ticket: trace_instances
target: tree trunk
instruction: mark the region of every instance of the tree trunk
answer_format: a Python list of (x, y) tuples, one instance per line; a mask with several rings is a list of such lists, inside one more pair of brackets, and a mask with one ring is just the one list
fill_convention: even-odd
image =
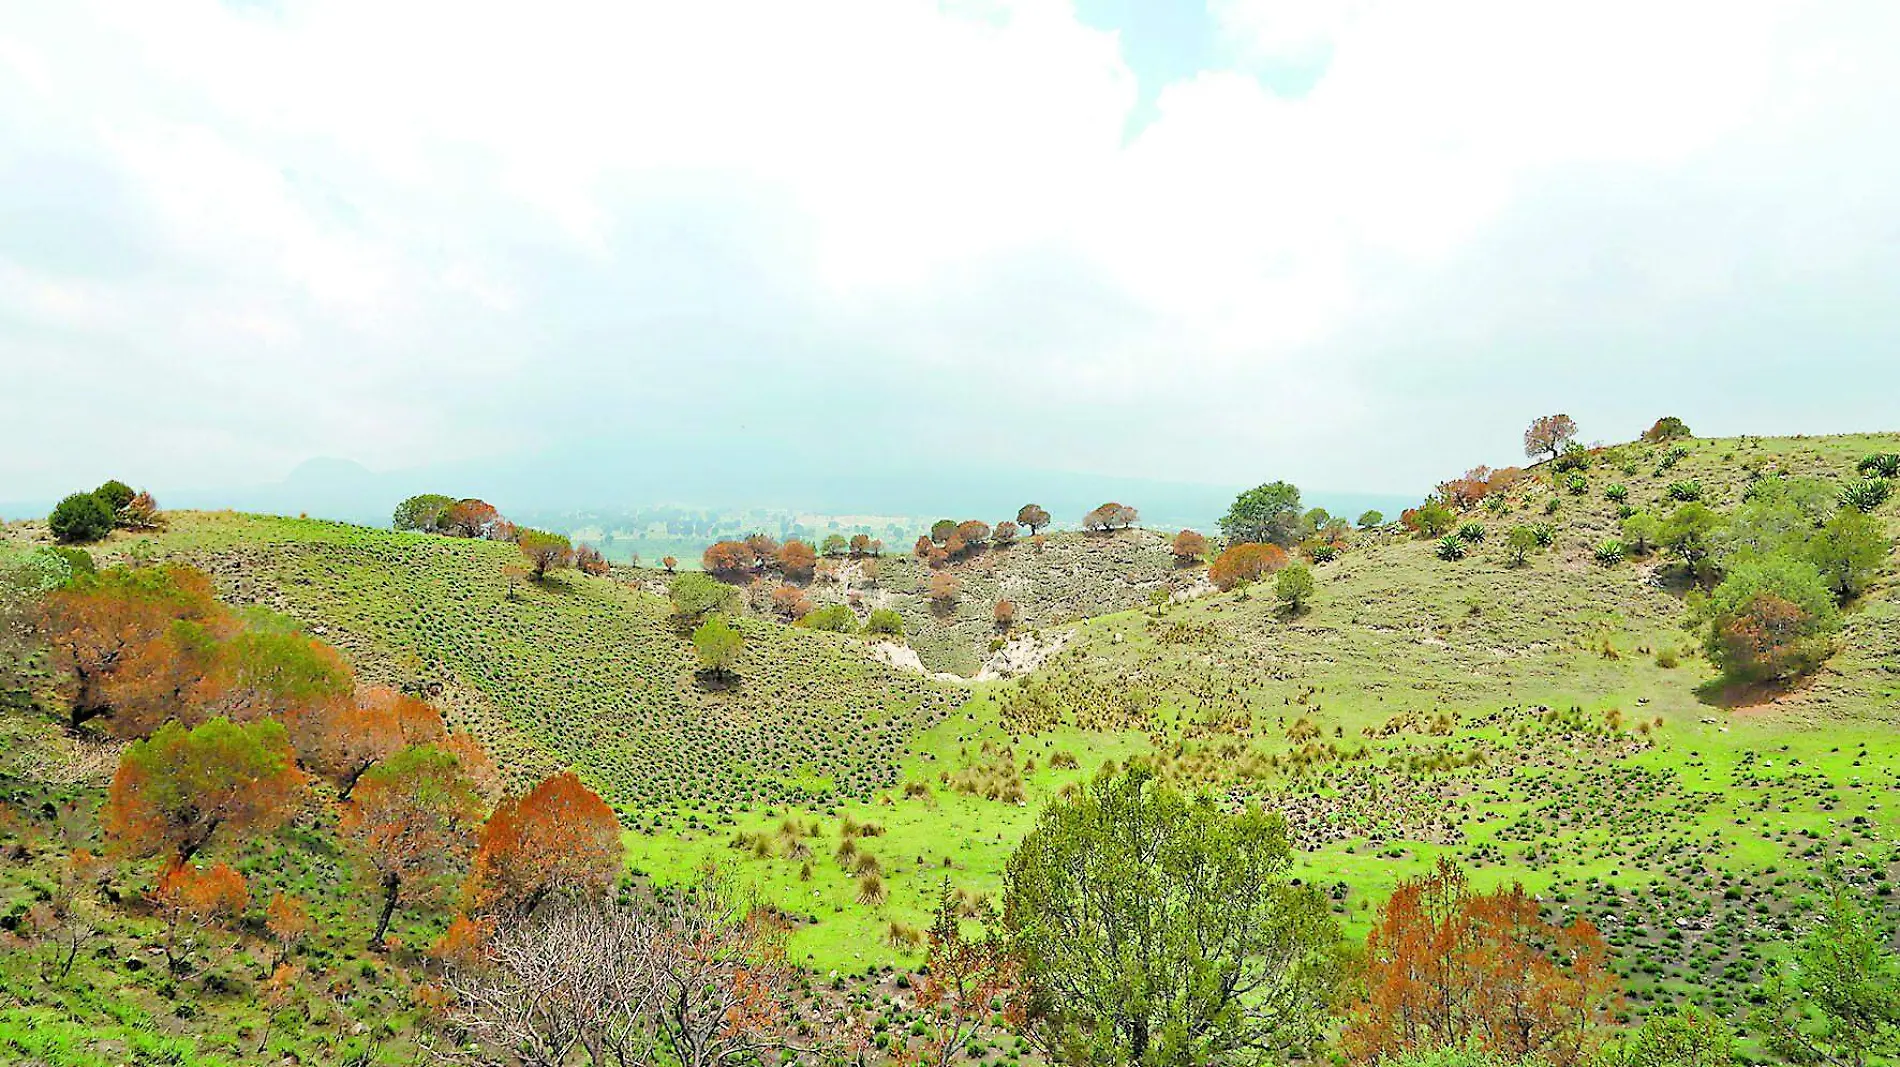
[(383, 945), (398, 899), (400, 887), (400, 879), (394, 872), (385, 875), (383, 880), (384, 900), (377, 926), (369, 941), (369, 949), (374, 952), (382, 952)]

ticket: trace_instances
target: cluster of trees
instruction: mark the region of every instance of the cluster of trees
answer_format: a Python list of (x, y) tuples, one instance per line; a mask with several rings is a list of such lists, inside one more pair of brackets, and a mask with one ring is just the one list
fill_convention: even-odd
[[(1637, 1030), (1616, 1030), (1622, 1000), (1604, 936), (1586, 919), (1555, 923), (1520, 885), (1479, 890), (1449, 858), (1425, 875), (1402, 882), (1380, 908), (1363, 946), (1346, 946), (1320, 892), (1290, 875), (1291, 855), (1282, 818), (1255, 807), (1230, 810), (1206, 796), (1185, 797), (1136, 766), (1120, 774), (1106, 773), (1047, 810), (1008, 863), (999, 952), (990, 937), (962, 943), (962, 956), (940, 953), (933, 937), (930, 971), (940, 958), (973, 962), (950, 970), (1006, 1008), (1004, 1016), (1050, 1063), (1087, 1067), (1102, 1064), (1226, 1064), (1316, 1057), (1330, 1034), (1350, 1062), (1631, 1067), (1727, 1067), (1736, 1054), (1730, 1027), (1688, 1008), (1652, 1016)], [(1900, 971), (1877, 913), (1836, 873), (1825, 910), (1789, 961), (1775, 972), (1751, 1021), (1765, 1049), (1792, 1063), (1867, 1064), (1900, 1052)]]
[(794, 539), (780, 544), (767, 534), (755, 533), (741, 540), (720, 541), (707, 548), (702, 555), (702, 566), (706, 572), (730, 581), (746, 581), (769, 572), (777, 572), (786, 579), (800, 581), (809, 580), (815, 572), (818, 553), (809, 543)]
[[(964, 520), (940, 519), (933, 524), (928, 534), (919, 537), (913, 547), (913, 555), (935, 568), (945, 567), (951, 562), (989, 547), (1008, 548), (1016, 542), (1020, 527), (1016, 521), (1002, 520), (993, 527), (980, 520)], [(1036, 505), (1026, 505), (1019, 514), (1030, 512)]]
[(1084, 530), (1100, 532), (1108, 532), (1133, 526), (1139, 522), (1139, 513), (1135, 507), (1111, 501), (1101, 504), (1084, 515), (1081, 525)]
[[(488, 810), (500, 787), (495, 768), (474, 736), (450, 732), (437, 708), (417, 697), (380, 685), (361, 684), (336, 650), (275, 618), (240, 615), (214, 600), (207, 575), (175, 564), (116, 567), (75, 576), (47, 593), (39, 607), (39, 627), (65, 693), (72, 727), (96, 723), (127, 741), (100, 814), (109, 857), (128, 862), (159, 860), (151, 894), (154, 910), (166, 920), (165, 950), (176, 966), (189, 948), (188, 929), (236, 917), (248, 900), (243, 876), (224, 862), (205, 863), (208, 854), (273, 830), (312, 803), (330, 803), (373, 890), (377, 918), (369, 947), (381, 949), (393, 915), (404, 905), (457, 899), (468, 923), (532, 912), (553, 894), (611, 885), (620, 870), (619, 824), (607, 806), (570, 774), (557, 776)], [(289, 926), (302, 906), (296, 901), (272, 901), (272, 923)]]
[(158, 506), (150, 493), (142, 490), (136, 491), (117, 479), (109, 480), (91, 492), (72, 493), (60, 500), (48, 516), (48, 528), (57, 542), (64, 544), (78, 544), (101, 540), (115, 528), (138, 529), (156, 529), (161, 522)]
[(590, 576), (605, 576), (611, 569), (604, 555), (594, 546), (584, 543), (576, 546), (566, 536), (542, 530), (521, 527), (503, 517), (496, 507), (478, 498), (455, 499), (441, 494), (418, 494), (399, 503), (392, 517), (393, 530), (516, 543), (525, 561), (529, 575), (539, 581), (556, 569), (575, 568)]

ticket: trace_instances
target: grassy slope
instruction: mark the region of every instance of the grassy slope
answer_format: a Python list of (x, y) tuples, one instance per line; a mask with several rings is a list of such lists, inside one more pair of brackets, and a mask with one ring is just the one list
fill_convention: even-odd
[(346, 651), (368, 677), (410, 685), (440, 684), (454, 725), (472, 728), (491, 744), (505, 766), (525, 778), (568, 764), (622, 808), (865, 795), (891, 780), (891, 762), (909, 735), (947, 712), (959, 693), (871, 662), (849, 639), (748, 621), (737, 687), (709, 693), (695, 681), (693, 649), (672, 623), (665, 600), (613, 581), (564, 572), (541, 583), (509, 576), (520, 560), (513, 546), (380, 531), (334, 523), (228, 514), (180, 513), (152, 544), (161, 555), (187, 559), (212, 571), (229, 600), (262, 603), (295, 617)]
[[(1758, 944), (1783, 935), (1818, 856), (1843, 850), (1890, 869), (1896, 820), (1881, 798), (1896, 782), (1894, 590), (1879, 587), (1851, 617), (1842, 650), (1810, 686), (1763, 706), (1729, 710), (1696, 693), (1708, 676), (1677, 596), (1648, 582), (1640, 561), (1604, 569), (1589, 558), (1616, 513), (1601, 490), (1621, 481), (1639, 506), (1656, 505), (1670, 480), (1697, 478), (1713, 506), (1737, 503), (1749, 463), (1840, 478), (1865, 451), (1900, 447), (1889, 437), (1694, 442), (1674, 469), (1656, 473), (1657, 455), (1626, 450), (1630, 470), (1593, 469), (1588, 496), (1561, 496), (1558, 548), (1511, 569), (1497, 543), (1509, 524), (1543, 517), (1544, 489), (1527, 484), (1504, 515), (1479, 513), (1494, 535), (1471, 559), (1445, 564), (1422, 541), (1377, 535), (1319, 571), (1321, 588), (1309, 613), (1286, 620), (1263, 595), (1223, 594), (1157, 612), (1126, 611), (1082, 623), (1076, 644), (1026, 682), (976, 686), (968, 705), (943, 716), (952, 694), (864, 663), (845, 639), (749, 622), (748, 684), (734, 695), (702, 694), (692, 687), (686, 649), (655, 596), (573, 577), (508, 598), (507, 547), (387, 534), (319, 523), (226, 516), (183, 516), (157, 545), (211, 564), (235, 599), (265, 601), (323, 628), (371, 675), (447, 683), (450, 703), (524, 767), (573, 759), (635, 814), (628, 847), (637, 870), (671, 879), (712, 858), (737, 869), (801, 922), (792, 949), (812, 966), (849, 970), (918, 960), (884, 941), (890, 923), (918, 925), (940, 881), (994, 892), (1004, 860), (1043, 802), (1105, 761), (1155, 751), (1177, 775), (1280, 802), (1312, 845), (1303, 872), (1335, 892), (1348, 929), (1359, 930), (1389, 886), (1449, 848), (1491, 880), (1518, 878), (1604, 924), (1644, 999), (1698, 988), (1739, 1012)], [(879, 857), (891, 892), (881, 906), (858, 903), (855, 879), (832, 858), (846, 815), (885, 827), (862, 846)], [(1023, 804), (958, 793), (946, 779), (961, 773), (990, 781), (1021, 779)], [(789, 813), (820, 826), (807, 862), (774, 833)], [(730, 848), (740, 831), (769, 834), (765, 855)], [(830, 778), (860, 799), (799, 793)], [(1318, 734), (1310, 744), (1287, 736), (1304, 718)], [(1048, 757), (1073, 752), (1081, 767), (1056, 771)], [(1681, 665), (1664, 669), (1653, 653), (1682, 649)], [(1446, 769), (1472, 752), (1483, 765)], [(1075, 540), (1078, 552), (1113, 542)]]

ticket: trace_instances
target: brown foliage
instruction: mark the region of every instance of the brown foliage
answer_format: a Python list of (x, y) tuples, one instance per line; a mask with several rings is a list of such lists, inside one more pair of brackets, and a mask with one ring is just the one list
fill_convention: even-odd
[(437, 524), (439, 530), (447, 535), (471, 538), (509, 539), (499, 535), (507, 524), (495, 507), (479, 499), (469, 498), (457, 502), (444, 511)]
[(304, 777), (297, 769), (282, 727), (273, 721), (238, 726), (216, 718), (188, 732), (174, 722), (164, 725), (149, 740), (134, 744), (123, 754), (99, 817), (109, 845), (120, 852), (143, 857), (170, 850), (179, 864), (190, 859), (219, 829), (238, 833), (273, 829), (286, 819), (303, 796)]
[(993, 617), (996, 626), (1000, 629), (1007, 629), (1016, 623), (1017, 616), (1017, 608), (1013, 601), (1006, 598), (997, 600), (994, 606)]
[(775, 609), (794, 621), (801, 619), (813, 610), (813, 606), (803, 590), (796, 586), (783, 584), (772, 591), (772, 602)]
[(817, 554), (812, 545), (796, 539), (785, 542), (778, 550), (775, 557), (781, 571), (786, 577), (800, 580), (808, 579), (812, 576), (816, 562)]
[(717, 576), (730, 578), (751, 573), (758, 558), (744, 542), (727, 540), (716, 543), (705, 550), (702, 557), (702, 566), (708, 572)]
[(999, 547), (1006, 547), (1014, 543), (1018, 533), (1018, 524), (1009, 520), (1004, 520), (996, 524), (991, 536), (992, 542)]
[(1289, 560), (1286, 551), (1275, 544), (1250, 542), (1233, 545), (1221, 553), (1209, 567), (1209, 580), (1224, 592), (1241, 583), (1255, 581), (1284, 567)]
[(1171, 547), (1172, 555), (1180, 562), (1192, 562), (1203, 557), (1207, 549), (1207, 542), (1205, 536), (1190, 529), (1183, 529), (1174, 538)]
[(1529, 457), (1546, 456), (1551, 459), (1555, 459), (1567, 443), (1575, 438), (1578, 428), (1574, 420), (1565, 413), (1539, 417), (1526, 429), (1523, 442), (1525, 455)]
[(592, 576), (606, 576), (610, 571), (610, 565), (601, 552), (591, 544), (581, 543), (574, 553), (574, 564), (582, 573)]
[(1564, 927), (1543, 920), (1537, 902), (1518, 885), (1485, 894), (1473, 892), (1460, 869), (1443, 857), (1432, 874), (1401, 883), (1383, 907), (1366, 947), (1364, 1000), (1353, 1006), (1341, 1040), (1352, 1058), (1367, 1063), (1409, 1052), (1463, 1046), (1468, 1040), (1514, 1061), (1539, 1058), (1557, 1067), (1571, 1067), (1589, 1057), (1616, 999), (1616, 977), (1607, 965), (1607, 946), (1595, 927), (1581, 918)]
[(75, 727), (98, 716), (111, 716), (113, 732), (123, 737), (144, 737), (168, 718), (198, 707), (210, 696), (204, 681), (212, 671), (217, 642), (234, 630), (236, 623), (215, 599), (208, 575), (182, 564), (163, 567), (109, 571), (50, 594), (42, 604), (38, 621), (70, 704), (69, 723)]
[(367, 686), (358, 689), (351, 699), (325, 701), (286, 716), (291, 742), (304, 766), (336, 782), (346, 800), (358, 779), (374, 764), (409, 746), (441, 741), (448, 735), (440, 713), (429, 703), (386, 686)]
[(469, 911), (476, 914), (499, 912), (529, 913), (552, 893), (599, 893), (611, 887), (621, 868), (620, 826), (612, 810), (570, 771), (544, 780), (523, 798), (505, 798), (486, 821), (465, 889)]
[(1010, 1003), (1012, 1017), (1006, 1020), (1015, 1026), (1019, 1003), (1010, 995), (1017, 987), (1017, 965), (1005, 939), (994, 931), (998, 921), (993, 912), (984, 915), (986, 929), (980, 937), (966, 937), (961, 928), (957, 895), (946, 883), (929, 934), (924, 978), (917, 988), (916, 1001), (922, 1032), (896, 1048), (894, 1062), (905, 1067), (952, 1067), (992, 1017), (992, 1004), (1000, 1000)]
[(468, 852), (471, 832), (481, 817), (483, 804), (475, 784), (464, 773), (456, 756), (447, 750), (428, 745), (411, 748), (365, 774), (357, 791), (341, 812), (341, 828), (360, 844), (384, 894), (379, 920), (369, 942), (372, 950), (380, 948), (404, 890), (422, 880), (447, 874)]
[(927, 595), (936, 607), (945, 608), (954, 604), (961, 591), (961, 583), (954, 575), (946, 571), (941, 571), (932, 575), (928, 583)]

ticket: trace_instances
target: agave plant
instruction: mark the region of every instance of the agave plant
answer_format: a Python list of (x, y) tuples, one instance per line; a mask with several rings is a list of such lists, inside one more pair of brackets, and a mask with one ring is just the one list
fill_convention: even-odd
[(1839, 499), (1842, 506), (1852, 507), (1862, 512), (1871, 512), (1885, 502), (1891, 494), (1891, 483), (1887, 478), (1873, 477), (1863, 479), (1849, 484), (1841, 490)]
[(1465, 542), (1459, 535), (1447, 535), (1437, 542), (1436, 554), (1439, 559), (1447, 561), (1456, 561), (1465, 557), (1467, 551)]

